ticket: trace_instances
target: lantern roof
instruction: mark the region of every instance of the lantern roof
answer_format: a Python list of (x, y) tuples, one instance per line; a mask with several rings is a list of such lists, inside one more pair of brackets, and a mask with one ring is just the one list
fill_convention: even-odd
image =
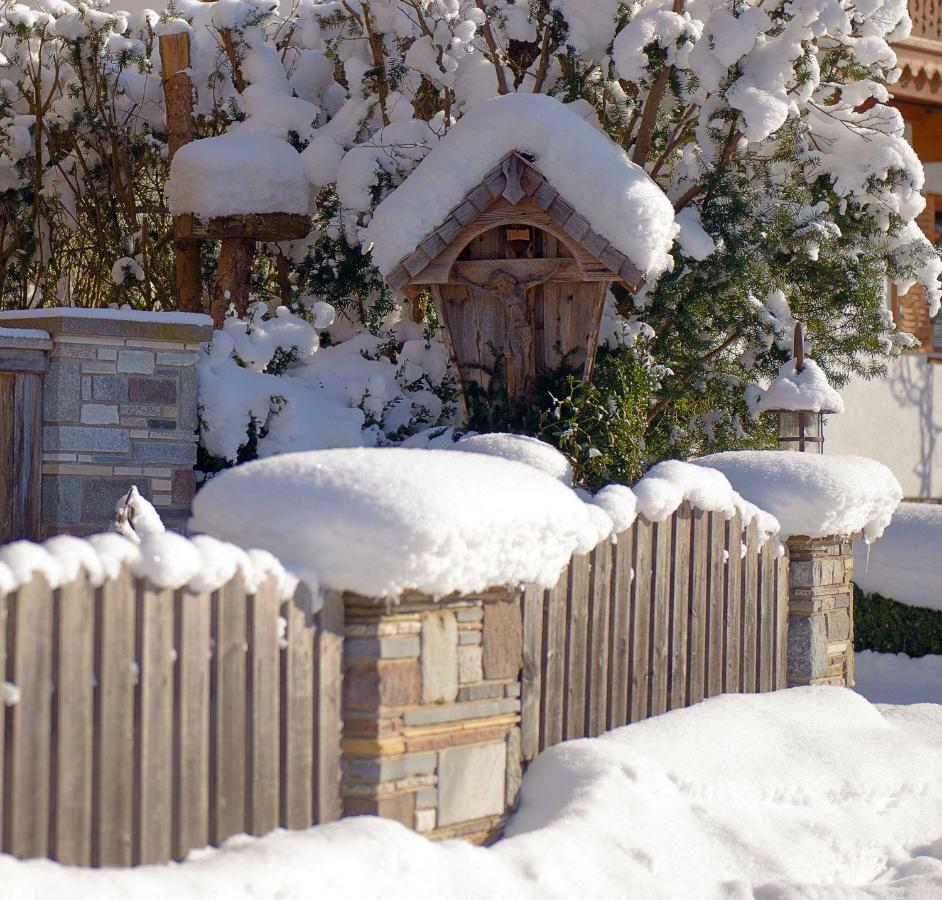
[(827, 414), (843, 414), (845, 405), (839, 393), (830, 385), (824, 372), (814, 360), (804, 357), (801, 368), (794, 357), (781, 366), (777, 377), (764, 390), (754, 386), (748, 397), (750, 408), (755, 415), (771, 411), (802, 411)]

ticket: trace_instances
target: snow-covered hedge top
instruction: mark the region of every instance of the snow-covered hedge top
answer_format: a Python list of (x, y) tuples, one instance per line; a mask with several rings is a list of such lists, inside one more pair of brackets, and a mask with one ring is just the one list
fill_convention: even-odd
[(50, 586), (56, 587), (74, 580), (84, 571), (95, 586), (118, 576), (124, 564), (135, 577), (147, 579), (160, 588), (175, 589), (187, 587), (196, 592), (217, 590), (240, 572), (250, 592), (271, 576), (276, 578), (282, 597), (292, 597), (299, 580), (287, 571), (270, 552), (256, 549), (247, 550), (202, 534), (189, 539), (173, 532), (157, 532), (145, 534), (140, 542), (110, 531), (83, 539), (61, 534), (41, 544), (27, 541), (19, 541), (0, 547), (0, 592), (9, 592), (30, 581), (36, 573), (42, 575)]
[(843, 400), (837, 391), (830, 385), (824, 372), (816, 362), (806, 358), (801, 372), (796, 371), (796, 360), (792, 359), (782, 365), (777, 376), (766, 389), (753, 388), (747, 392), (747, 400), (754, 415), (771, 410), (801, 410), (839, 414), (844, 412)]
[(661, 188), (610, 139), (561, 102), (543, 94), (513, 93), (487, 100), (467, 112), (425, 158), (413, 173), (377, 207), (366, 233), (373, 246), (373, 261), (386, 276), (460, 203), (507, 154), (515, 150), (532, 157), (535, 166), (566, 201), (588, 220), (591, 227), (630, 259), (649, 278), (655, 278), (670, 265), (670, 250), (676, 233), (673, 206)]
[(572, 489), (542, 467), (548, 456), (521, 442), (502, 441), (503, 455), (406, 448), (330, 450), (288, 454), (230, 469), (208, 483), (195, 498), (191, 527), (244, 546), (260, 546), (279, 554), (291, 569), (299, 565), (314, 572), (324, 587), (391, 599), (409, 588), (437, 596), (529, 582), (551, 587), (573, 554), (586, 553), (607, 537), (630, 527), (638, 510), (654, 522), (665, 519), (684, 501), (731, 517), (738, 509), (747, 523), (756, 517), (765, 538), (778, 532), (778, 522), (740, 499), (721, 474), (685, 463), (662, 463), (633, 490), (621, 485), (610, 485), (593, 496)]
[(174, 156), (166, 189), (167, 204), (174, 215), (192, 213), (201, 218), (254, 213), (282, 213), (307, 214), (310, 203), (310, 187), (299, 153), (284, 140), (248, 128), (195, 141), (180, 148)]
[(798, 535), (810, 537), (849, 536), (862, 532), (868, 541), (879, 538), (890, 521), (902, 497), (901, 486), (891, 471), (883, 464), (871, 459), (855, 456), (824, 455), (789, 451), (736, 451), (705, 456), (696, 461), (697, 465), (713, 468), (723, 473), (738, 493), (751, 502), (772, 513), (781, 523), (783, 538)]

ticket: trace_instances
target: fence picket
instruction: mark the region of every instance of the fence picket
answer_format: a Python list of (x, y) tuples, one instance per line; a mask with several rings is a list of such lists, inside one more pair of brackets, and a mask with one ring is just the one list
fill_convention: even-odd
[(775, 579), (777, 564), (772, 541), (766, 541), (762, 548), (760, 559), (759, 621), (758, 626), (759, 642), (758, 665), (758, 690), (764, 692), (774, 689), (774, 675), (775, 657), (773, 645), (773, 634), (776, 627), (775, 600)]
[(94, 616), (93, 593), (83, 572), (76, 579), (57, 589), (54, 595), (55, 636), (54, 683), (52, 731), (51, 840), (50, 854), (61, 863), (72, 865), (89, 865), (91, 861), (91, 812), (92, 796)]
[[(5, 701), (0, 707), (0, 850), (5, 846), (4, 829), (4, 777), (6, 765), (5, 714)], [(7, 680), (7, 642), (6, 633), (8, 617), (7, 610), (8, 598), (6, 594), (0, 592), (0, 679)], [(2, 396), (2, 383), (0, 383), (0, 396)]]
[(542, 679), (544, 591), (529, 584), (524, 591), (523, 604), (523, 659), (521, 715), (521, 750), (523, 761), (529, 761), (536, 757), (540, 748)]
[(634, 576), (634, 526), (618, 534), (617, 543), (613, 549), (613, 567), (611, 601), (611, 617), (609, 631), (610, 672), (608, 710), (606, 725), (610, 728), (622, 726), (628, 722), (630, 687), (630, 633), (631, 587)]
[(690, 593), (691, 513), (689, 505), (685, 503), (676, 512), (673, 518), (673, 553), (669, 618), (670, 624), (669, 685), (668, 708), (673, 709), (686, 706), (689, 602)]
[(690, 589), (689, 594), (690, 614), (688, 624), (687, 704), (695, 704), (704, 698), (706, 689), (707, 629), (709, 548), (708, 539), (708, 514), (696, 508), (692, 512)]
[(135, 605), (131, 577), (125, 568), (114, 580), (107, 581), (96, 591), (95, 638), (95, 668), (97, 683), (95, 696), (92, 849), (93, 864), (99, 866), (126, 866), (132, 864), (134, 772), (132, 749), (134, 737), (135, 650)]
[(587, 736), (597, 736), (606, 729), (606, 705), (608, 694), (609, 632), (611, 597), (613, 544), (609, 541), (604, 541), (596, 547), (591, 556), (591, 582), (589, 590), (589, 642), (587, 650), (588, 684), (587, 689), (586, 732)]
[(315, 688), (315, 652), (316, 630), (307, 624), (307, 615), (292, 598), (283, 605), (283, 614), (286, 620), (286, 645), (281, 652), (281, 694), (280, 717), (281, 760), (280, 775), (280, 813), (281, 825), (286, 828), (297, 829), (309, 827), (314, 820), (313, 808), (314, 794), (314, 732), (317, 695)]
[(725, 627), (725, 599), (726, 579), (725, 538), (726, 526), (724, 517), (721, 513), (713, 512), (708, 516), (709, 540), (709, 593), (707, 627), (707, 663), (706, 696), (714, 696), (720, 694), (723, 689), (724, 669), (723, 660), (723, 639)]
[(565, 682), (566, 602), (569, 573), (566, 567), (554, 588), (545, 592), (544, 599), (543, 667), (542, 679), (544, 687), (542, 700), (540, 750), (544, 749), (562, 740), (564, 730), (563, 705)]
[(738, 692), (741, 688), (741, 662), (739, 647), (741, 640), (743, 607), (741, 582), (742, 578), (742, 516), (737, 512), (726, 524), (725, 550), (726, 548), (725, 621), (723, 640), (723, 657), (725, 661), (725, 669), (723, 683), (723, 692)]
[(577, 555), (570, 561), (567, 591), (567, 616), (568, 628), (566, 650), (566, 677), (564, 725), (565, 739), (571, 739), (585, 736), (587, 678), (588, 610), (591, 579), (591, 558), (587, 555)]
[(640, 517), (635, 524), (634, 566), (635, 574), (632, 584), (630, 626), (631, 635), (630, 646), (630, 686), (629, 721), (636, 722), (648, 717), (649, 699), (649, 690), (651, 671), (650, 645), (653, 525)]
[[(787, 554), (778, 558), (776, 562), (775, 618), (776, 622), (774, 636), (775, 658), (775, 672), (774, 689), (782, 689), (787, 687), (787, 640), (788, 618), (788, 570), (789, 562)], [(849, 673), (849, 685), (853, 687), (853, 653), (848, 653)], [(851, 622), (855, 621), (852, 609)], [(853, 595), (850, 601), (853, 605)]]
[(671, 569), (673, 548), (673, 520), (669, 518), (656, 524), (653, 529), (653, 558), (650, 645), (651, 675), (650, 686), (649, 715), (657, 715), (666, 712), (668, 708), (670, 664), (671, 589), (672, 583)]
[(342, 595), (328, 591), (325, 597), (324, 604), (319, 616), (320, 626), (317, 632), (318, 702), (317, 706), (316, 735), (317, 771), (315, 781), (317, 791), (316, 804), (317, 821), (322, 823), (339, 819), (342, 811), (340, 790), (341, 772), (341, 678), (343, 659), (344, 608)]
[(757, 524), (754, 520), (748, 527), (746, 533), (747, 552), (742, 562), (743, 570), (742, 582), (743, 608), (741, 667), (742, 690), (748, 693), (755, 692), (757, 682), (759, 579), (758, 568), (759, 561), (758, 554), (759, 549)]

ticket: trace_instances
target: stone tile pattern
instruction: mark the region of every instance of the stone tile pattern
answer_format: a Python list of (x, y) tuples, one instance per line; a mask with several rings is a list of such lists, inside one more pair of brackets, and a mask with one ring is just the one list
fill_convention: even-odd
[[(521, 593), (513, 591), (435, 600), (419, 595), (406, 595), (397, 606), (351, 594), (345, 595), (344, 727), (342, 792), (345, 815), (374, 814), (395, 819), (435, 839), (459, 837), (483, 844), (499, 836), (507, 812), (516, 805), (521, 776), (520, 737), (520, 673), (523, 651), (518, 629), (514, 629), (517, 659), (508, 659), (505, 648), (484, 647), (485, 640), (499, 641), (501, 635), (484, 630), (485, 609), (489, 603), (515, 608), (520, 618)], [(496, 677), (486, 677), (483, 659), (493, 657), (496, 648), (505, 663)]]
[(118, 321), (83, 319), (84, 333), (52, 332), (53, 343), (43, 391), (42, 515), (44, 538), (59, 533), (86, 534), (104, 530), (112, 523), (116, 501), (134, 485), (155, 505), (169, 528), (180, 528), (187, 519), (195, 485), (193, 468), (197, 455), (197, 363), (200, 341), (210, 338), (211, 329), (163, 324), (122, 329)]
[(788, 671), (788, 687), (815, 684), (830, 684), (850, 687), (854, 686), (853, 625), (853, 569), (852, 538), (839, 537), (814, 539), (793, 536), (788, 542), (790, 560), (789, 571), (789, 614), (787, 655)]

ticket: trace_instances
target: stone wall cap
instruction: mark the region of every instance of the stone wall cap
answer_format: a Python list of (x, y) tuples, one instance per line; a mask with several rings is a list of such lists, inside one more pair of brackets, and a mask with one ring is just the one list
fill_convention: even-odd
[(48, 332), (44, 330), (27, 328), (16, 328), (0, 327), (0, 348), (8, 349), (13, 348), (37, 350), (47, 350), (52, 348), (52, 341)]
[(53, 335), (64, 334), (146, 339), (156, 341), (196, 343), (211, 340), (214, 325), (210, 316), (194, 313), (156, 312), (121, 309), (96, 309), (65, 307), (49, 307), (29, 310), (13, 310), (0, 312), (0, 332), (18, 328), (33, 330), (40, 323), (42, 328)]

